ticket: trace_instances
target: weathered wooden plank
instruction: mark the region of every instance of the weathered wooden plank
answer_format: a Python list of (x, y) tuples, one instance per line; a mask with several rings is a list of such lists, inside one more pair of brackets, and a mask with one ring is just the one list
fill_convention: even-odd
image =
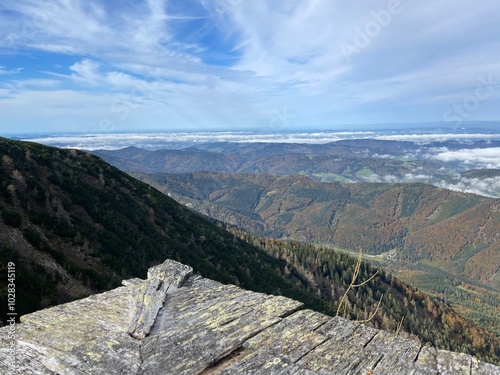
[(285, 374), (297, 372), (301, 368), (294, 364), (329, 338), (313, 330), (319, 326), (327, 322), (330, 318), (309, 310), (303, 310), (295, 313), (248, 340), (244, 344), (240, 352), (238, 361), (230, 365), (224, 364), (224, 368), (214, 369), (210, 373), (227, 375), (241, 373), (268, 373)]
[[(445, 374), (500, 375), (500, 367), (480, 361), (468, 355), (439, 350), (420, 343), (416, 338), (406, 338), (337, 317), (333, 318), (308, 310), (301, 310), (302, 304), (287, 298), (246, 291), (239, 288), (191, 275), (192, 270), (176, 262), (169, 261), (150, 270), (148, 280), (133, 279), (124, 282), (124, 286), (111, 291), (27, 315), (16, 328), (17, 339), (18, 373), (51, 375), (56, 374), (197, 374), (212, 375), (253, 374), (297, 375), (356, 374), (412, 375)], [(8, 327), (0, 329), (0, 373), (9, 373), (8, 331)], [(137, 340), (128, 334), (132, 325), (136, 334)]]

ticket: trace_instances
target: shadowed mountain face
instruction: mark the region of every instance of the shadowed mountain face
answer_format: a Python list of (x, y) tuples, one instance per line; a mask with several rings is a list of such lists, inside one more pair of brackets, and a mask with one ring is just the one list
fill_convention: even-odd
[[(257, 291), (286, 294), (308, 303), (311, 307), (328, 309), (327, 304), (286, 278), (282, 273), (286, 266), (286, 261), (279, 261), (209, 222), (148, 185), (136, 180), (93, 155), (75, 150), (63, 150), (31, 143), (11, 141), (0, 137), (0, 260), (2, 265), (12, 262), (16, 263), (17, 311), (22, 314), (117, 286), (122, 278), (144, 277), (148, 267), (172, 257), (219, 281), (238, 285)], [(1, 267), (0, 294), (6, 298), (7, 268)], [(1, 306), (2, 321), (6, 315), (7, 303)]]

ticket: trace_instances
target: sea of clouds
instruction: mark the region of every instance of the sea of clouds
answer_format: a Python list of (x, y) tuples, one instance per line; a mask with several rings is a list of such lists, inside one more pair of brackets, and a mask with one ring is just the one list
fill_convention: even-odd
[(72, 134), (16, 136), (16, 138), (64, 148), (75, 148), (87, 150), (105, 149), (110, 150), (133, 146), (149, 150), (166, 148), (170, 146), (185, 147), (200, 143), (219, 142), (262, 142), (285, 143), (320, 144), (347, 139), (371, 139), (401, 141), (407, 141), (425, 145), (432, 142), (461, 141), (465, 143), (478, 140), (500, 140), (500, 134), (494, 133), (462, 133), (446, 132), (442, 133), (432, 132), (425, 133), (421, 132), (408, 133), (403, 131), (399, 132), (393, 131), (332, 131), (310, 132), (279, 132), (213, 131), (209, 132), (153, 132), (119, 133)]
[(346, 139), (369, 138), (375, 138), (378, 133), (370, 131), (346, 132), (296, 132), (292, 133), (238, 132), (220, 131), (222, 132), (163, 132), (104, 134), (91, 134), (79, 135), (75, 134), (29, 137), (20, 137), (23, 139), (54, 146), (66, 148), (76, 148), (90, 151), (100, 149), (113, 150), (131, 146), (149, 150), (153, 150), (165, 148), (180, 148), (189, 147), (200, 143), (223, 142), (256, 143), (254, 142), (321, 144)]
[[(252, 143), (256, 142), (283, 143), (321, 144), (348, 139), (370, 139), (413, 142), (421, 147), (408, 150), (405, 160), (425, 159), (443, 164), (449, 172), (447, 178), (443, 179), (418, 171), (408, 174), (402, 179), (389, 175), (385, 176), (371, 176), (369, 180), (373, 182), (423, 182), (444, 188), (496, 198), (500, 198), (500, 177), (470, 178), (463, 177), (457, 172), (473, 169), (500, 169), (500, 147), (469, 148), (473, 141), (484, 141), (488, 142), (500, 140), (500, 134), (496, 133), (443, 132), (423, 131), (414, 132), (390, 130), (392, 131), (340, 131), (292, 132), (283, 133), (269, 132), (221, 131), (205, 132), (150, 132), (103, 134), (60, 134), (54, 135), (16, 136), (15, 138), (63, 148), (73, 148), (91, 151), (98, 150), (114, 150), (132, 146), (148, 150), (167, 149), (178, 149), (195, 146), (202, 143), (225, 142)], [(464, 145), (463, 149), (456, 146), (451, 150), (445, 146), (435, 147), (429, 144), (436, 142), (446, 142), (454, 141)], [(375, 154), (371, 156), (390, 160), (393, 156), (389, 154), (380, 155)], [(449, 174), (450, 168), (458, 173)]]

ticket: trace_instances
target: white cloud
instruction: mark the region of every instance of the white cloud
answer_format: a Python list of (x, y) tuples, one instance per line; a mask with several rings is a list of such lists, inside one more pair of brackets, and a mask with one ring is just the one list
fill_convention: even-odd
[[(108, 134), (116, 123), (91, 123), (91, 127), (80, 129), (80, 134), (73, 134), (23, 138), (28, 140), (53, 146), (91, 150), (104, 149), (111, 150), (131, 146), (152, 150), (164, 148), (183, 148), (209, 142), (250, 142), (322, 144), (344, 139), (362, 139), (373, 138), (379, 133), (372, 131), (335, 132), (297, 132), (291, 133), (238, 131), (200, 132), (182, 132), (116, 133)], [(483, 168), (500, 169), (500, 148), (470, 149), (451, 151), (445, 148), (435, 148), (431, 154), (411, 155), (408, 159), (417, 160), (423, 157), (445, 162), (452, 162), (446, 167), (442, 167), (438, 169), (440, 176), (431, 175), (426, 167), (417, 167), (402, 177), (391, 175), (380, 176), (375, 174), (368, 176), (359, 176), (359, 178), (367, 182), (406, 183), (421, 182), (448, 189), (491, 197), (500, 198), (500, 176), (483, 178), (470, 178), (464, 177), (456, 171), (462, 170), (466, 161), (471, 168)], [(61, 90), (52, 96), (46, 99), (46, 110), (39, 114), (40, 122), (46, 117), (50, 118), (52, 109), (49, 104), (54, 100), (65, 101), (69, 104), (79, 102), (89, 102), (90, 99)], [(88, 115), (88, 108), (82, 106), (80, 116), (84, 118)], [(59, 124), (61, 132), (65, 130), (64, 124), (67, 120), (63, 118)], [(103, 120), (110, 108), (102, 107)], [(1, 113), (6, 113), (8, 119), (9, 111), (4, 108)], [(14, 107), (8, 109), (14, 112), (21, 110)], [(366, 157), (365, 152), (361, 152), (359, 157)], [(389, 158), (395, 158), (388, 154), (383, 156)], [(37, 95), (33, 95), (30, 100), (35, 100)], [(0, 89), (0, 98), (4, 93)]]
[[(423, 144), (434, 142), (443, 142), (453, 140), (468, 142), (476, 140), (481, 140), (496, 139), (500, 138), (500, 133), (491, 134), (477, 133), (472, 134), (468, 133), (439, 133), (431, 132), (433, 133), (421, 134), (402, 134), (382, 135), (378, 135), (374, 138), (381, 140), (408, 141)], [(433, 150), (437, 152), (442, 151), (447, 151), (446, 147), (441, 148), (433, 148)]]
[(472, 178), (460, 177), (455, 181), (451, 182), (441, 181), (434, 184), (437, 186), (448, 189), (462, 192), (467, 193), (471, 193), (488, 197), (495, 198), (500, 198), (500, 177), (492, 177), (480, 179), (478, 178)]
[(469, 149), (465, 149), (453, 151), (449, 151), (441, 152), (433, 156), (434, 159), (440, 160), (446, 162), (459, 162), (478, 165), (483, 168), (500, 168), (500, 147), (491, 147), (493, 148)]
[(384, 181), (388, 183), (396, 183), (401, 182), (399, 178), (397, 176), (391, 175), (390, 174), (388, 175), (383, 176)]
[[(358, 32), (374, 21), (373, 13), (387, 10), (388, 2), (379, 0), (366, 3), (323, 0), (255, 1), (222, 0), (218, 1), (196, 0), (181, 2), (154, 0), (140, 2), (66, 1), (41, 2), (33, 0), (6, 2), (0, 14), (0, 48), (0, 53), (39, 56), (46, 54), (53, 58), (71, 56), (74, 60), (66, 63), (67, 72), (53, 72), (52, 78), (61, 80), (61, 88), (86, 94), (94, 102), (116, 93), (124, 95), (149, 87), (149, 100), (164, 103), (153, 116), (136, 115), (143, 119), (134, 126), (161, 129), (170, 126), (208, 128), (212, 127), (268, 129), (274, 112), (286, 106), (296, 119), (285, 125), (288, 130), (305, 126), (442, 120), (444, 112), (454, 104), (461, 103), (472, 92), (479, 76), (493, 76), (498, 89), (500, 48), (496, 36), (500, 31), (500, 6), (498, 2), (486, 0), (477, 5), (447, 0), (424, 4), (408, 0), (400, 0), (401, 8), (369, 43), (347, 61), (341, 47), (342, 43), (353, 43)], [(470, 114), (470, 120), (499, 118), (496, 104), (497, 93)], [(80, 108), (72, 108), (75, 114), (72, 127), (79, 128), (84, 124), (77, 117)], [(42, 79), (46, 68), (37, 72), (30, 71), (29, 79)], [(5, 66), (0, 72), (25, 73)], [(133, 122), (121, 122), (123, 129), (134, 128)], [(34, 105), (32, 113), (44, 109)], [(45, 90), (40, 90), (39, 95), (46, 96)]]
[(7, 68), (4, 66), (0, 66), (0, 75), (7, 75), (16, 74), (20, 73), (23, 69), (24, 68), (5, 69)]
[(91, 85), (95, 85), (99, 81), (101, 77), (98, 71), (100, 65), (88, 59), (85, 59), (76, 63), (68, 68), (73, 72), (71, 76), (75, 82), (87, 84)]
[(393, 157), (393, 155), (385, 154), (379, 155), (381, 154), (376, 153), (372, 155), (373, 158), (388, 159), (392, 159)]

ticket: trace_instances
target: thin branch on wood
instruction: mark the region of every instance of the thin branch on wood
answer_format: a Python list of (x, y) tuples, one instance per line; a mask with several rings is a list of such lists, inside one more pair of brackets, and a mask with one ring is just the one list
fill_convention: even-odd
[[(346, 301), (348, 293), (351, 289), (362, 286), (366, 284), (374, 278), (379, 272), (378, 270), (369, 278), (361, 283), (355, 284), (356, 281), (359, 275), (360, 270), (362, 261), (362, 249), (360, 249), (357, 260), (351, 281), (345, 292), (340, 300), (339, 304), (337, 309), (336, 316), (339, 316), (340, 310), (344, 310), (342, 315), (345, 319), (347, 315), (347, 303)], [(383, 294), (378, 303), (375, 311), (369, 319), (360, 322), (369, 322), (374, 317), (378, 310), (382, 300)]]
[(403, 319), (404, 321), (404, 316), (403, 316), (397, 327), (396, 331), (396, 335), (398, 335), (402, 327)]
[(367, 319), (365, 320), (357, 321), (361, 323), (366, 323), (372, 320), (375, 316), (379, 309), (383, 296), (383, 293), (380, 298), (376, 308), (372, 315)]

